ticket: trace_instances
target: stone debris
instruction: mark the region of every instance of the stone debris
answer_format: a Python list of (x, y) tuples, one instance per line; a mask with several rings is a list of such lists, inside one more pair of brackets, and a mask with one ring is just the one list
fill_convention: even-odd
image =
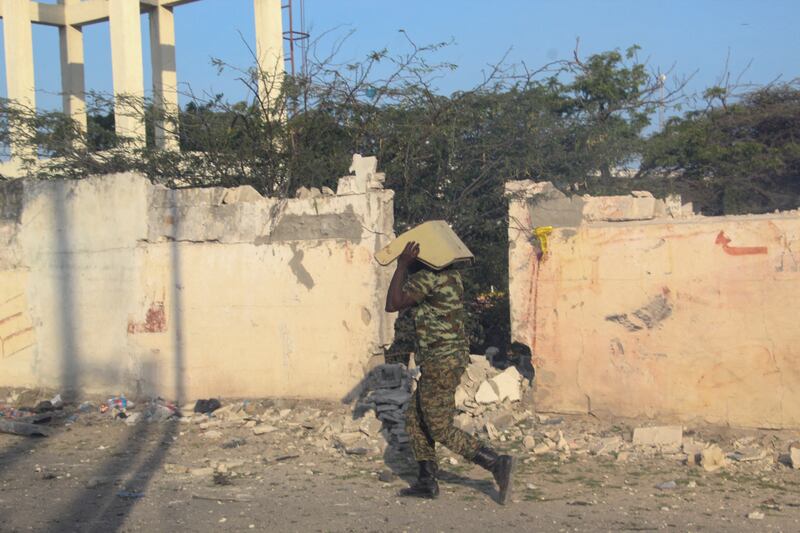
[(267, 424), (255, 425), (252, 430), (255, 435), (261, 435), (265, 434), (270, 433), (277, 430), (278, 428), (274, 426)]
[(501, 371), (492, 367), (486, 357), (478, 355), (471, 355), (469, 364), (456, 391), (456, 406), (460, 413), (455, 418), (455, 425), (461, 429), (470, 433), (484, 431), (490, 440), (501, 440), (510, 438), (507, 432), (516, 430), (514, 438), (523, 438), (522, 433), (515, 427), (518, 423), (531, 417), (531, 413), (525, 411), (521, 401), (523, 388), (528, 386), (514, 366)]
[(685, 462), (689, 465), (699, 465), (700, 463), (702, 451), (707, 447), (707, 444), (702, 442), (696, 441), (692, 438), (688, 438), (683, 440), (682, 450), (685, 455)]
[(191, 469), (189, 473), (194, 477), (211, 477), (214, 473), (214, 468), (210, 467), (202, 467), (200, 468), (195, 468)]
[(475, 401), (481, 404), (492, 404), (497, 403), (500, 399), (496, 389), (490, 382), (486, 381), (481, 384), (475, 395)]
[(643, 427), (635, 428), (633, 434), (633, 444), (637, 446), (651, 446), (674, 447), (679, 450), (682, 444), (683, 434), (682, 426), (657, 426), (655, 427)]
[(169, 474), (186, 474), (190, 473), (190, 468), (181, 465), (170, 463), (166, 463), (164, 466), (164, 471)]
[(612, 436), (610, 437), (602, 438), (592, 443), (589, 447), (589, 452), (595, 455), (600, 455), (613, 453), (619, 451), (623, 444), (623, 439), (619, 436)]
[(522, 376), (515, 367), (511, 366), (498, 375), (488, 380), (488, 383), (492, 386), (500, 401), (508, 400), (512, 402), (520, 401), (521, 397), (521, 388)]
[(538, 455), (551, 452), (555, 447), (554, 443), (548, 440), (537, 444), (536, 444), (533, 450), (534, 454)]
[(748, 512), (747, 518), (753, 520), (762, 520), (765, 518), (765, 514), (762, 512), (758, 511), (754, 511), (749, 513)]
[(759, 461), (765, 459), (767, 456), (767, 451), (763, 448), (756, 446), (749, 446), (735, 451), (729, 454), (728, 453), (728, 458), (738, 462), (746, 462)]
[(722, 450), (718, 445), (714, 444), (702, 450), (701, 454), (700, 463), (704, 470), (710, 472), (715, 471), (727, 465), (727, 463), (724, 452)]
[[(329, 405), (281, 399), (228, 401), (211, 413), (191, 413), (192, 403), (178, 410), (163, 400), (142, 401), (135, 407), (127, 406), (125, 423), (140, 428), (147, 422), (173, 418), (184, 412), (176, 439), (183, 439), (186, 433), (207, 443), (198, 447), (207, 456), (173, 457), (162, 467), (165, 474), (186, 477), (181, 483), (234, 485), (244, 477), (258, 476), (263, 466), (297, 458), (299, 471), (316, 476), (322, 471), (309, 461), (309, 454), (331, 453), (349, 467), (360, 463), (362, 469), (386, 484), (398, 480), (397, 474), (381, 472), (386, 460), (397, 452), (406, 452), (409, 439), (405, 431), (405, 409), (409, 408), (417, 372), (399, 364), (383, 364), (373, 368), (345, 405)], [(762, 472), (769, 469), (800, 468), (800, 448), (795, 441), (745, 437), (735, 440), (713, 429), (693, 428), (685, 438), (681, 426), (632, 427), (620, 421), (605, 425), (598, 419), (531, 412), (507, 387), (515, 386), (521, 393), (528, 384), (515, 369), (500, 371), (490, 366), (483, 356), (473, 356), (458, 388), (456, 425), (515, 453), (525, 465), (536, 462), (597, 461), (623, 469), (625, 461), (634, 466), (659, 458), (701, 467), (710, 473), (724, 467), (733, 472)], [(669, 480), (657, 484), (657, 479), (651, 483), (660, 491), (697, 488), (697, 483)], [(102, 418), (108, 423), (119, 423), (109, 414), (101, 414), (92, 406), (83, 411), (76, 403), (69, 407), (81, 416)], [(496, 399), (490, 403), (481, 403), (477, 397), (482, 388), (492, 392)], [(445, 467), (460, 465), (456, 458), (445, 454), (442, 463)], [(55, 420), (64, 420), (69, 412), (60, 417), (54, 413)], [(271, 457), (261, 456), (267, 450)], [(790, 453), (777, 454), (779, 449)]]
[(790, 466), (794, 469), (800, 469), (800, 447), (791, 447), (789, 453), (789, 458)]
[(535, 441), (534, 437), (530, 435), (526, 435), (523, 439), (523, 445), (526, 449), (530, 451), (534, 450), (536, 444)]

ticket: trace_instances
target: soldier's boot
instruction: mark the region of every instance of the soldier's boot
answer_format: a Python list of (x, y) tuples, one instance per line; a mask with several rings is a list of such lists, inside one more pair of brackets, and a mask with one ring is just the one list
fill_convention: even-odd
[(406, 497), (414, 497), (434, 499), (438, 497), (439, 493), (439, 487), (436, 477), (438, 473), (438, 464), (434, 461), (420, 461), (418, 479), (408, 488), (400, 490), (399, 495)]
[(482, 467), (491, 472), (499, 488), (499, 503), (504, 505), (510, 500), (511, 496), (516, 458), (509, 455), (500, 455), (492, 449), (487, 447), (483, 447), (478, 450), (473, 460), (477, 464)]

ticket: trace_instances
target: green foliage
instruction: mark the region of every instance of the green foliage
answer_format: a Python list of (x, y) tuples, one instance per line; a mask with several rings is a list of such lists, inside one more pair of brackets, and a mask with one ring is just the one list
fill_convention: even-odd
[[(791, 84), (767, 87), (750, 92), (731, 105), (723, 88), (714, 87), (704, 92), (709, 102), (718, 101), (725, 104), (690, 113), (669, 121), (663, 131), (649, 139), (643, 154), (642, 173), (669, 183), (672, 189), (695, 203), (706, 214), (732, 214), (768, 212), (777, 209), (795, 209), (800, 203), (800, 90)], [(666, 174), (675, 176), (667, 181), (660, 177)]]

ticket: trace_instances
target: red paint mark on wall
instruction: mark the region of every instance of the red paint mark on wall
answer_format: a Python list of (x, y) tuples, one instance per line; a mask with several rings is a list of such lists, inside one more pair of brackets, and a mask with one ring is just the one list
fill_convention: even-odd
[(750, 247), (730, 246), (731, 239), (725, 235), (724, 231), (720, 231), (715, 240), (715, 244), (720, 245), (725, 253), (736, 256), (749, 255), (759, 255), (768, 253), (767, 248), (762, 246), (756, 247)]
[(128, 334), (145, 333), (157, 333), (167, 331), (165, 308), (163, 302), (153, 302), (147, 311), (144, 322), (137, 322), (130, 320), (128, 324)]

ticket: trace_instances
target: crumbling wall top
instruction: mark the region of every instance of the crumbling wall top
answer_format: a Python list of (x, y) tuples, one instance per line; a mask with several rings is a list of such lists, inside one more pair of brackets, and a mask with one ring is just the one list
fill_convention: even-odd
[(660, 219), (679, 219), (694, 217), (692, 203), (682, 204), (680, 195), (670, 195), (663, 199), (657, 199), (649, 191), (633, 191), (628, 195), (607, 196), (575, 195), (570, 197), (560, 191), (550, 182), (535, 182), (531, 180), (520, 180), (506, 183), (505, 192), (510, 201), (526, 201), (533, 213), (532, 217), (538, 225), (551, 225), (555, 222), (563, 226), (576, 226), (582, 223), (640, 221)]

